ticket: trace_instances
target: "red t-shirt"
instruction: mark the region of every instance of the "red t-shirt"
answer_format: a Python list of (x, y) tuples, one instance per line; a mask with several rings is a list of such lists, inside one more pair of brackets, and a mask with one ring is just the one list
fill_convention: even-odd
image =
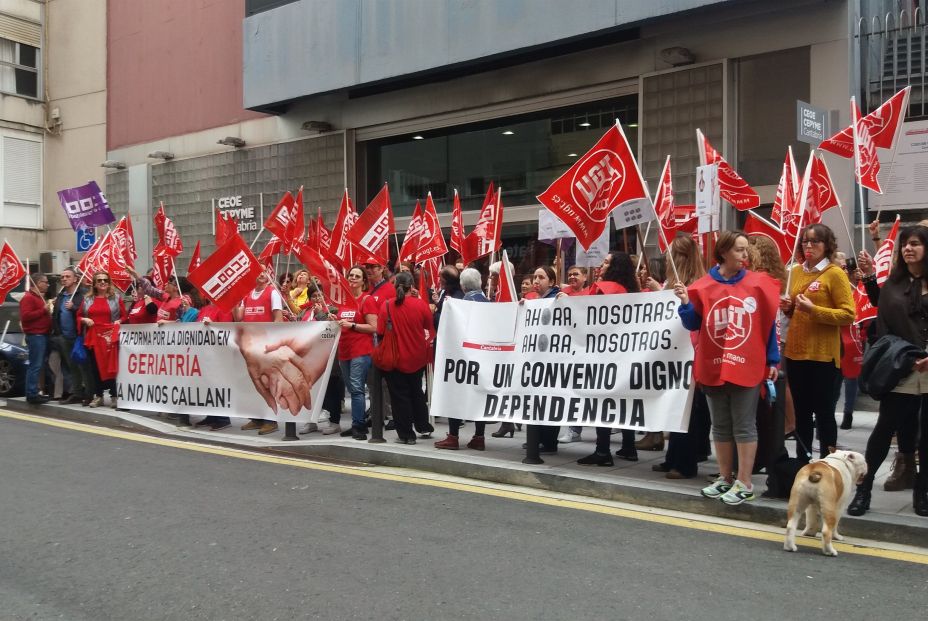
[(591, 294), (591, 287), (584, 287), (579, 290), (576, 290), (569, 286), (559, 289), (564, 293), (569, 296), (582, 296)]
[(600, 280), (592, 285), (589, 292), (591, 295), (614, 294), (622, 294), (627, 293), (627, 289), (621, 284), (611, 281), (604, 281)]
[(86, 317), (92, 320), (96, 324), (101, 324), (106, 325), (111, 324), (118, 320), (121, 321), (126, 319), (126, 311), (122, 299), (117, 297), (118, 307), (118, 314), (114, 318), (109, 302), (105, 297), (95, 296), (86, 313), (85, 312), (84, 302), (82, 302), (79, 312), (79, 317)]
[(378, 308), (382, 305), (385, 300), (396, 298), (396, 291), (394, 286), (390, 281), (386, 280), (376, 286), (372, 287), (370, 291), (368, 292), (374, 299)]
[(225, 323), (234, 321), (231, 311), (224, 311), (214, 304), (209, 304), (199, 310), (198, 321), (203, 322), (207, 317), (213, 322)]
[[(373, 335), (359, 332), (349, 328), (342, 328), (338, 348), (338, 360), (345, 361), (373, 353)], [(377, 315), (378, 309), (377, 304), (373, 297), (362, 293), (361, 310), (360, 315), (355, 304), (339, 306), (337, 316), (339, 320), (344, 319), (356, 323), (366, 323), (365, 316), (369, 314)]]
[(406, 295), (401, 306), (395, 305), (395, 300), (391, 300), (382, 305), (378, 314), (378, 334), (383, 335), (386, 329), (388, 308), (398, 345), (399, 361), (396, 370), (405, 373), (412, 373), (424, 368), (429, 361), (431, 352), (430, 345), (435, 336), (435, 332), (432, 314), (428, 306), (421, 299)]
[(538, 293), (534, 291), (530, 291), (524, 295), (522, 299), (528, 300), (539, 299), (540, 297)]
[[(146, 324), (155, 323), (158, 317), (157, 312), (153, 313), (148, 313), (147, 306), (143, 298), (134, 303), (128, 312), (127, 323), (132, 324)], [(157, 300), (152, 300), (152, 304), (156, 305), (156, 309), (160, 308), (160, 304)]]
[(163, 302), (158, 311), (157, 318), (169, 321), (176, 321), (179, 309), (183, 301), (182, 298), (178, 297)]
[(118, 373), (119, 363), (118, 364), (119, 352), (118, 343), (119, 325), (111, 325), (104, 327), (96, 325), (92, 329), (93, 339), (92, 348), (101, 380), (115, 379)]

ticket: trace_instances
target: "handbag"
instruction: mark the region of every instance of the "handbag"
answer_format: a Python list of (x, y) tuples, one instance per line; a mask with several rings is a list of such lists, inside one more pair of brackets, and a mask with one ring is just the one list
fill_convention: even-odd
[(84, 340), (83, 335), (78, 335), (70, 352), (72, 360), (77, 363), (80, 364), (86, 363), (88, 359), (88, 355), (87, 350), (84, 344)]
[(387, 312), (387, 319), (383, 336), (377, 345), (374, 349), (372, 357), (373, 364), (379, 369), (387, 372), (395, 370), (399, 361), (399, 349), (390, 311), (390, 304), (388, 303), (386, 308)]

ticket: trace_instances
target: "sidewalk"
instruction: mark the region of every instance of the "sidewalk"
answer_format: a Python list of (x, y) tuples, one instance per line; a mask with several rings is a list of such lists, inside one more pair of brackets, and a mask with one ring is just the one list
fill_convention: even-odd
[[(592, 429), (585, 429), (581, 441), (560, 445), (557, 455), (543, 455), (544, 465), (522, 465), (525, 431), (515, 433), (515, 438), (494, 438), (489, 435), (497, 425), (487, 426), (486, 452), (463, 449), (473, 432), (473, 422), (461, 428), (462, 449), (457, 451), (434, 449), (433, 442), (446, 436), (447, 425), (442, 418), (434, 424), (436, 430), (431, 439), (420, 439), (414, 447), (395, 443), (395, 432), (384, 431), (385, 443), (362, 442), (334, 435), (324, 436), (318, 432), (300, 436), (300, 441), (282, 441), (283, 430), (267, 436), (240, 431), (237, 424), (218, 432), (180, 427), (163, 417), (147, 412), (122, 412), (107, 407), (91, 409), (79, 406), (63, 406), (53, 402), (37, 407), (26, 404), (22, 398), (7, 400), (7, 407), (12, 410), (110, 427), (124, 428), (202, 443), (212, 443), (252, 450), (271, 450), (311, 458), (413, 469), (625, 502), (641, 505), (783, 526), (786, 520), (786, 501), (762, 498), (734, 507), (703, 498), (699, 492), (711, 474), (719, 471), (713, 457), (701, 463), (698, 478), (686, 480), (667, 480), (662, 473), (652, 471), (651, 466), (663, 461), (664, 452), (639, 451), (639, 462), (616, 461), (615, 467), (580, 466), (575, 461), (593, 451), (595, 435)], [(912, 513), (912, 491), (886, 492), (882, 488), (895, 450), (893, 446), (887, 459), (878, 472), (870, 511), (862, 517), (843, 516), (840, 529), (844, 535), (909, 545), (925, 546), (928, 541), (928, 520)], [(859, 411), (854, 414), (854, 429), (839, 432), (839, 447), (863, 452), (876, 418), (876, 412)], [(752, 478), (758, 494), (765, 489), (766, 474)], [(616, 436), (614, 450), (622, 441)], [(787, 441), (791, 452), (794, 443)]]

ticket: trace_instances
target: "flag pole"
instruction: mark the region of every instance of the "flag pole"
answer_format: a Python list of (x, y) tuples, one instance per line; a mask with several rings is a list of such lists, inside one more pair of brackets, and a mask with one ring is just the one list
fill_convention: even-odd
[(254, 246), (260, 237), (261, 234), (263, 233), (265, 229), (263, 225), (262, 226), (258, 233), (254, 239), (251, 243), (249, 247), (250, 251)]
[(866, 222), (864, 200), (865, 202), (863, 187), (860, 182), (861, 178), (860, 159), (858, 146), (859, 140), (857, 124), (858, 120), (856, 100), (856, 96), (851, 96), (851, 123), (853, 138), (853, 145), (855, 164), (855, 181), (857, 182), (859, 193), (859, 207), (861, 227), (861, 249), (866, 248), (866, 243), (865, 234)]
[(179, 281), (179, 277), (178, 277), (176, 268), (173, 255), (171, 258), (171, 262), (172, 272), (174, 273), (175, 281), (178, 291), (179, 296), (183, 295)]
[[(809, 187), (811, 179), (811, 168), (813, 163), (814, 153), (811, 154), (803, 177), (800, 196), (800, 204), (799, 215), (796, 238), (794, 241), (791, 256), (791, 260), (795, 262), (796, 253), (801, 242), (802, 232), (802, 225), (808, 198)], [(788, 274), (786, 288), (786, 294), (789, 295), (791, 280), (793, 269), (789, 269)]]

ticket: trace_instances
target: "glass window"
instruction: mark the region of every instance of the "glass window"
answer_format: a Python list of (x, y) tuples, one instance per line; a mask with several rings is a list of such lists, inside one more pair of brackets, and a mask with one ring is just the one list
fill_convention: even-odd
[(637, 150), (637, 94), (620, 98), (479, 123), (408, 134), (367, 142), (362, 145), (365, 184), (362, 199), (369, 201), (388, 181), (394, 214), (398, 217), (411, 216), (416, 203), (431, 191), (438, 212), (451, 212), (454, 189), (458, 189), (463, 210), (480, 210), (490, 180), (503, 191), (503, 205), (510, 206), (537, 204), (536, 197), (597, 141), (616, 118), (620, 119), (633, 150)]
[(37, 68), (38, 52), (37, 48), (5, 39), (0, 38), (0, 91), (8, 93), (30, 97), (38, 97), (38, 72)]

